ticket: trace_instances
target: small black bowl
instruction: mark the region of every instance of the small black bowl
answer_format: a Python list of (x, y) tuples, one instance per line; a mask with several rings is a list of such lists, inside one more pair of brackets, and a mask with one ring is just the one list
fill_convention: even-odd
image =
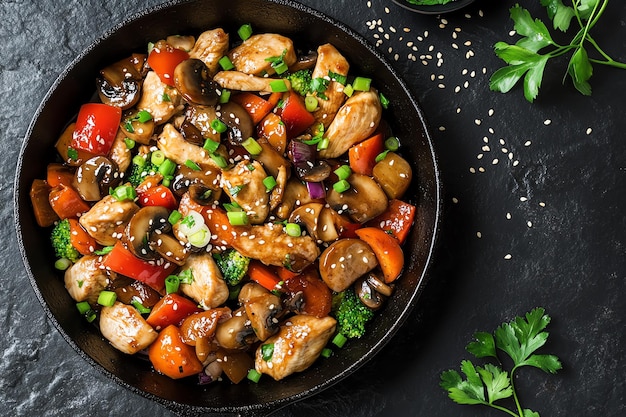
[(446, 4), (436, 5), (418, 5), (410, 3), (405, 0), (391, 0), (396, 4), (403, 8), (417, 13), (433, 15), (453, 12), (461, 9), (473, 3), (476, 0), (456, 0)]
[[(441, 211), (440, 177), (429, 131), (420, 107), (397, 73), (375, 48), (360, 36), (342, 24), (316, 11), (289, 0), (175, 0), (145, 11), (122, 22), (97, 40), (77, 57), (57, 79), (39, 107), (28, 129), (19, 157), (16, 174), (14, 201), (15, 225), (21, 254), (32, 286), (48, 317), (65, 339), (83, 358), (117, 383), (182, 415), (200, 415), (206, 413), (232, 413), (238, 415), (265, 415), (287, 404), (317, 393), (346, 377), (373, 357), (394, 335), (416, 304), (427, 278), (426, 273), (432, 259)], [(417, 206), (416, 223), (406, 242), (404, 273), (397, 281), (395, 293), (373, 321), (364, 337), (349, 343), (337, 354), (315, 364), (309, 369), (278, 382), (265, 377), (260, 384), (242, 383), (237, 385), (222, 383), (200, 386), (191, 380), (173, 380), (153, 371), (149, 362), (117, 351), (101, 335), (96, 327), (80, 319), (73, 301), (64, 287), (62, 275), (54, 269), (54, 258), (47, 231), (36, 226), (28, 191), (34, 179), (45, 178), (46, 166), (54, 157), (53, 145), (66, 125), (75, 117), (80, 105), (92, 98), (95, 88), (94, 80), (101, 68), (134, 52), (145, 50), (147, 43), (173, 34), (198, 34), (207, 29), (221, 27), (233, 34), (242, 23), (250, 23), (255, 31), (280, 33), (292, 38), (297, 45), (315, 46), (329, 42), (342, 51), (351, 64), (350, 74), (371, 75), (374, 85), (392, 102), (385, 116), (395, 134), (403, 140), (405, 157), (412, 163), (415, 178), (406, 198)]]

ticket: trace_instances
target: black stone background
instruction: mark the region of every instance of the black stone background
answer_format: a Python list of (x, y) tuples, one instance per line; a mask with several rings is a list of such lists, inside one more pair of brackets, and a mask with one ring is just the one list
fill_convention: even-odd
[[(584, 97), (560, 82), (567, 62), (562, 59), (551, 62), (538, 100), (532, 105), (524, 100), (519, 88), (505, 95), (488, 91), (488, 76), (503, 64), (491, 52), (496, 40), (514, 41), (508, 10), (515, 1), (479, 1), (463, 11), (440, 17), (412, 14), (389, 1), (305, 0), (301, 1), (347, 24), (376, 45), (402, 74), (423, 107), (430, 121), (445, 185), (445, 217), (438, 252), (426, 290), (409, 320), (376, 358), (352, 376), (320, 394), (277, 411), (274, 416), (504, 416), (491, 409), (453, 404), (438, 386), (440, 373), (471, 357), (464, 349), (475, 331), (491, 331), (502, 322), (542, 305), (551, 316), (550, 337), (542, 352), (558, 354), (565, 368), (555, 375), (523, 369), (516, 381), (524, 405), (546, 416), (626, 416), (626, 361), (624, 329), (625, 304), (624, 194), (626, 182), (626, 71), (595, 66), (592, 97)], [(1, 0), (0, 5), (0, 192), (4, 242), (0, 247), (0, 347), (0, 415), (172, 415), (168, 410), (120, 387), (86, 364), (64, 341), (47, 320), (31, 288), (21, 262), (12, 225), (12, 185), (19, 148), (31, 118), (43, 96), (63, 68), (96, 38), (126, 17), (161, 1), (93, 0)], [(622, 0), (613, 0), (592, 35), (617, 60), (626, 61), (626, 8)], [(537, 0), (519, 0), (538, 17), (547, 17)], [(418, 57), (432, 54), (424, 66)], [(437, 52), (444, 60), (438, 68)]]

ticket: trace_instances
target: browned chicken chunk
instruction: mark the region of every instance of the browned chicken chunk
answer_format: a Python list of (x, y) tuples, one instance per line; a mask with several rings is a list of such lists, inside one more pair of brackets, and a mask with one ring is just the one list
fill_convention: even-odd
[(91, 207), (91, 209), (80, 217), (79, 222), (87, 232), (91, 236), (100, 244), (104, 246), (113, 246), (119, 239), (117, 233), (121, 232), (134, 214), (140, 209), (133, 201), (126, 200), (119, 201), (111, 195), (107, 195)]

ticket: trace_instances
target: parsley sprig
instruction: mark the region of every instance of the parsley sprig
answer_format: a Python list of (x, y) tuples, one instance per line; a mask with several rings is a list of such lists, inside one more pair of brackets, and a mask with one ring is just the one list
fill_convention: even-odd
[[(580, 28), (569, 44), (561, 45), (555, 41), (546, 25), (539, 19), (533, 19), (529, 11), (517, 5), (510, 9), (510, 15), (517, 33), (523, 36), (513, 45), (503, 42), (496, 43), (494, 47), (496, 55), (509, 65), (494, 72), (490, 80), (490, 89), (504, 93), (509, 91), (524, 77), (524, 96), (531, 104), (538, 95), (548, 59), (572, 53), (563, 80), (569, 76), (577, 90), (584, 95), (591, 95), (592, 90), (589, 81), (593, 74), (593, 63), (626, 69), (626, 64), (616, 61), (603, 51), (589, 32), (596, 24), (608, 5), (609, 0), (569, 0), (571, 6), (565, 5), (562, 0), (540, 0), (542, 5), (546, 8), (554, 28), (566, 33), (574, 20)], [(601, 59), (591, 58), (588, 52), (589, 46), (600, 55)]]
[[(509, 323), (504, 323), (492, 333), (480, 332), (474, 333), (475, 340), (467, 345), (466, 350), (478, 358), (492, 358), (498, 361), (498, 365), (488, 363), (482, 366), (477, 366), (468, 360), (462, 361), (460, 369), (467, 379), (462, 378), (456, 370), (448, 370), (442, 373), (440, 386), (448, 392), (448, 396), (455, 402), (459, 404), (476, 405), (485, 405), (499, 410), (516, 417), (540, 417), (539, 413), (531, 410), (522, 408), (513, 382), (515, 372), (525, 366), (535, 367), (552, 374), (563, 367), (555, 355), (537, 354), (533, 353), (546, 343), (549, 334), (544, 330), (551, 320), (543, 308), (536, 308), (522, 317), (517, 317)], [(510, 373), (503, 369), (498, 355), (498, 351), (504, 352), (514, 362)], [(513, 397), (517, 411), (513, 411), (494, 402)]]

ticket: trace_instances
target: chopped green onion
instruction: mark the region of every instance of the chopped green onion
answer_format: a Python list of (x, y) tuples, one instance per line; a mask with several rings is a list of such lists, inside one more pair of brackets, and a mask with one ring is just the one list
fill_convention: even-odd
[(124, 122), (124, 127), (126, 131), (130, 133), (134, 133), (134, 128), (132, 124), (132, 119), (128, 119), (130, 120), (126, 120), (125, 124)]
[(78, 151), (75, 149), (71, 147), (68, 147), (67, 154), (70, 159), (75, 161), (76, 160), (78, 159)]
[(146, 314), (150, 313), (151, 309), (144, 306), (141, 302), (137, 297), (133, 297), (131, 304), (142, 314)]
[(353, 89), (356, 91), (369, 91), (370, 89), (371, 83), (371, 79), (370, 78), (362, 77), (356, 77), (353, 82)]
[(300, 225), (296, 223), (287, 223), (285, 226), (285, 230), (287, 234), (288, 235), (292, 237), (297, 237), (301, 236), (302, 231)]
[(256, 383), (258, 383), (262, 375), (262, 374), (257, 371), (253, 368), (248, 371), (247, 378), (248, 379), (253, 382)]
[(229, 102), (231, 94), (230, 90), (224, 89), (222, 91), (221, 89), (219, 103), (222, 104)]
[(388, 109), (390, 102), (382, 93), (379, 93), (379, 97), (381, 105), (383, 109)]
[(215, 153), (211, 153), (210, 156), (211, 158), (216, 164), (219, 168), (225, 168), (229, 165), (228, 164), (225, 158), (222, 156)]
[(334, 172), (340, 180), (346, 180), (350, 176), (352, 172), (350, 166), (346, 165), (342, 165), (338, 168), (334, 171)]
[(271, 361), (274, 351), (274, 344), (272, 343), (269, 343), (261, 345), (261, 355), (263, 360), (267, 362), (267, 361)]
[(399, 141), (396, 137), (392, 136), (385, 140), (385, 148), (390, 151), (394, 152), (398, 150), (400, 145)]
[(204, 143), (203, 148), (209, 152), (210, 153), (214, 153), (219, 147), (220, 143), (218, 142), (207, 138)]
[(318, 151), (323, 150), (328, 148), (330, 140), (326, 137), (323, 137), (318, 143), (317, 149)]
[(222, 69), (226, 71), (231, 70), (235, 68), (233, 64), (228, 56), (222, 56), (224, 57), (220, 58), (218, 62)]
[(137, 194), (134, 188), (130, 185), (121, 185), (112, 190), (112, 196), (118, 201), (124, 201), (128, 200), (133, 201), (137, 198)]
[(164, 176), (165, 177), (173, 175), (176, 169), (176, 163), (169, 159), (165, 159), (161, 165), (159, 167), (158, 172)]
[(155, 46), (153, 42), (148, 42), (147, 49), (147, 53), (150, 54), (154, 48), (154, 46)]
[(170, 96), (166, 93), (164, 92), (162, 95), (161, 100), (162, 98), (162, 102), (171, 102), (171, 100)]
[(255, 168), (254, 164), (251, 163), (246, 166), (249, 171), (251, 172), (255, 170)]
[(97, 303), (103, 306), (107, 306), (109, 307), (113, 306), (117, 298), (116, 292), (112, 291), (107, 291), (105, 290), (100, 292), (99, 297), (98, 295)]
[(125, 138), (124, 141), (127, 148), (128, 149), (132, 149), (135, 147), (136, 143), (135, 141), (129, 138)]
[(201, 248), (206, 246), (210, 242), (211, 236), (211, 232), (206, 224), (203, 224), (200, 229), (196, 232), (188, 236), (188, 240), (190, 244), (196, 247)]
[(178, 292), (180, 281), (179, 277), (175, 275), (169, 275), (165, 280), (165, 285), (166, 293), (169, 294)]
[(251, 36), (253, 32), (252, 28), (250, 24), (243, 24), (238, 30), (237, 32), (239, 36), (243, 41), (247, 40)]
[(349, 84), (345, 86), (343, 90), (344, 94), (348, 97), (350, 97), (353, 95), (354, 91), (353, 85)]
[(222, 133), (226, 132), (227, 128), (228, 128), (226, 124), (220, 120), (219, 119), (215, 119), (210, 122), (210, 124), (211, 128), (217, 132)]
[(142, 110), (137, 113), (137, 115), (132, 119), (135, 119), (141, 123), (145, 123), (151, 120), (152, 120), (152, 116), (149, 111), (145, 110)]
[(342, 348), (345, 344), (347, 340), (347, 338), (343, 335), (340, 333), (339, 333), (332, 339), (331, 343), (340, 348)]
[(347, 77), (341, 74), (335, 73), (329, 70), (328, 73), (329, 78), (343, 85), (345, 85), (347, 81)]
[(259, 155), (262, 151), (263, 149), (254, 138), (251, 137), (243, 141), (241, 145), (252, 155), (254, 156)]
[(230, 224), (234, 226), (240, 226), (247, 225), (248, 223), (248, 218), (246, 213), (242, 211), (228, 211), (227, 214), (228, 219)]
[(176, 224), (182, 217), (182, 214), (177, 210), (173, 210), (170, 214), (168, 218), (168, 222), (172, 225)]
[(193, 283), (194, 277), (191, 269), (187, 269), (182, 271), (181, 271), (178, 276), (181, 283), (185, 284), (189, 284)]
[(146, 163), (146, 158), (140, 155), (137, 155), (133, 157), (132, 162), (133, 164), (138, 166), (139, 167), (143, 167)]
[(380, 162), (385, 159), (389, 151), (390, 150), (386, 150), (376, 156), (375, 161), (376, 163)]
[(114, 247), (112, 246), (106, 246), (102, 248), (102, 249), (94, 251), (94, 254), (100, 256), (106, 255), (112, 251)]
[(306, 96), (305, 101), (305, 106), (307, 111), (310, 112), (314, 112), (318, 107), (318, 102), (316, 97), (312, 96)]
[(350, 189), (350, 184), (345, 180), (341, 180), (333, 184), (333, 189), (338, 193), (342, 193)]
[(57, 270), (64, 271), (68, 269), (72, 264), (72, 263), (69, 259), (65, 258), (60, 258), (55, 261), (54, 266)]
[(323, 94), (319, 94), (325, 92), (330, 82), (328, 79), (319, 77), (320, 78), (316, 78), (312, 79), (311, 84), (311, 89), (313, 92), (317, 92), (319, 97), (324, 99), (326, 98)]
[(272, 64), (272, 66), (278, 75), (285, 73), (288, 69), (288, 68), (287, 64), (283, 61), (281, 59), (281, 61), (274, 64)]
[(236, 186), (230, 187), (228, 191), (230, 195), (234, 197), (235, 196), (245, 187), (245, 184), (241, 184)]
[(282, 79), (278, 79), (280, 80), (274, 80), (269, 83), (271, 91), (274, 92), (286, 92), (289, 90), (284, 80)]
[(86, 320), (90, 323), (94, 321), (96, 317), (96, 313), (95, 312), (91, 307), (91, 306), (87, 301), (83, 301), (76, 304), (76, 306), (80, 314), (84, 316)]
[(242, 211), (242, 208), (234, 201), (232, 202), (223, 204), (224, 208), (227, 212), (233, 212)]
[(163, 152), (159, 150), (157, 150), (152, 152), (151, 157), (151, 161), (154, 165), (159, 166), (163, 163), (166, 158)]
[(201, 167), (195, 162), (189, 159), (185, 161), (185, 166), (186, 166), (192, 170), (196, 171), (200, 171), (201, 169)]
[(273, 189), (275, 186), (276, 188), (277, 183), (274, 177), (272, 176), (266, 176), (268, 177), (264, 178), (263, 183), (268, 191), (274, 190)]
[(332, 349), (328, 348), (324, 348), (321, 352), (321, 356), (325, 358), (327, 358), (331, 357), (333, 353)]

